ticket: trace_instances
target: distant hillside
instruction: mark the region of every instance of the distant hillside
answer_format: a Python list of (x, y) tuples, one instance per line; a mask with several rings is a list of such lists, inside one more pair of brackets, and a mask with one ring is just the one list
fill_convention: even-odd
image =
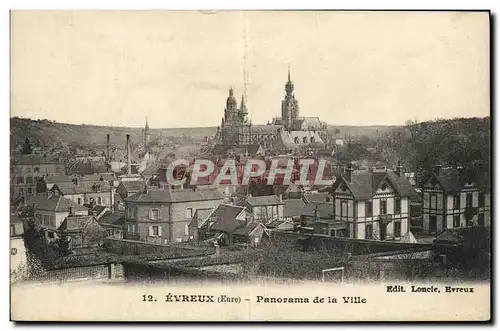
[[(23, 143), (27, 136), (35, 145), (42, 146), (52, 146), (60, 144), (66, 145), (74, 142), (96, 146), (104, 146), (106, 143), (106, 134), (110, 133), (110, 139), (111, 145), (125, 146), (125, 135), (130, 133), (132, 145), (139, 144), (141, 137), (141, 128), (113, 127), (90, 125), (79, 125), (59, 123), (47, 120), (35, 120), (20, 118), (11, 118), (10, 122), (11, 126), (11, 147), (17, 146)], [(157, 137), (172, 138), (177, 138), (183, 140), (191, 140), (200, 141), (203, 137), (216, 135), (216, 127), (207, 127), (203, 128), (182, 128), (160, 129), (151, 129), (152, 140)]]
[(379, 138), (387, 133), (395, 130), (403, 126), (384, 126), (380, 125), (376, 126), (342, 126), (328, 125), (328, 130), (338, 139), (362, 137), (373, 139)]

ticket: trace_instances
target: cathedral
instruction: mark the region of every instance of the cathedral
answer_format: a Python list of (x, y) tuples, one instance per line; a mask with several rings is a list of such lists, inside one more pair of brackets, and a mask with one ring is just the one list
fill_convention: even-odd
[(260, 145), (265, 149), (288, 150), (286, 151), (308, 147), (321, 147), (325, 145), (327, 134), (327, 125), (317, 117), (300, 117), (299, 104), (294, 94), (294, 85), (290, 78), (290, 69), (288, 72), (288, 79), (285, 85), (285, 96), (281, 103), (281, 117), (273, 118), (269, 124), (265, 125), (253, 125), (247, 120), (248, 112), (243, 95), (239, 108), (232, 87), (229, 91), (229, 95), (226, 101), (226, 105), (221, 123), (217, 130), (216, 139), (217, 145), (228, 148), (233, 147), (242, 147), (250, 145)]

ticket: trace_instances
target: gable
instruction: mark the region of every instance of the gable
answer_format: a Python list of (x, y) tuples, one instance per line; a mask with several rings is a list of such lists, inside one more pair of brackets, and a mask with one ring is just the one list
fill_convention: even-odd
[(432, 173), (428, 180), (423, 184), (423, 188), (426, 189), (432, 189), (439, 190), (443, 190), (443, 188), (439, 180), (434, 173)]
[(396, 192), (396, 191), (391, 183), (386, 179), (384, 179), (378, 186), (375, 192), (375, 194), (391, 194)]
[(336, 186), (335, 190), (334, 191), (335, 194), (340, 194), (353, 196), (353, 195), (347, 184), (344, 179), (345, 178), (340, 177), (340, 181)]

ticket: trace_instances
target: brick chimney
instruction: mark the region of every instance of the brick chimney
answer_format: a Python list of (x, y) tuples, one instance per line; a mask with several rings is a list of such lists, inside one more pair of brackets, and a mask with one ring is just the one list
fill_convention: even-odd
[(404, 173), (402, 163), (401, 165), (401, 160), (399, 160), (396, 168), (396, 172), (397, 176), (402, 177), (404, 177)]
[(348, 166), (345, 170), (345, 179), (349, 182), (351, 182), (352, 178), (352, 173), (353, 171), (352, 164), (353, 163), (349, 162)]
[(440, 171), (442, 167), (441, 165), (436, 165), (432, 167), (432, 170), (436, 176), (439, 176), (440, 175)]
[(130, 141), (130, 134), (127, 134), (126, 137), (126, 141), (127, 159), (127, 174), (130, 175), (131, 175), (131, 158)]
[(107, 136), (106, 145), (106, 162), (110, 163), (110, 135), (108, 132)]

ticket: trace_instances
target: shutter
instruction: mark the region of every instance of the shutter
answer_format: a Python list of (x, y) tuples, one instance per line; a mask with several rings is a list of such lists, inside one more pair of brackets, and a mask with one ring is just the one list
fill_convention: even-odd
[(162, 227), (160, 224), (158, 227), (158, 234), (161, 238), (162, 234)]
[(153, 227), (151, 226), (149, 226), (149, 236), (153, 236)]

